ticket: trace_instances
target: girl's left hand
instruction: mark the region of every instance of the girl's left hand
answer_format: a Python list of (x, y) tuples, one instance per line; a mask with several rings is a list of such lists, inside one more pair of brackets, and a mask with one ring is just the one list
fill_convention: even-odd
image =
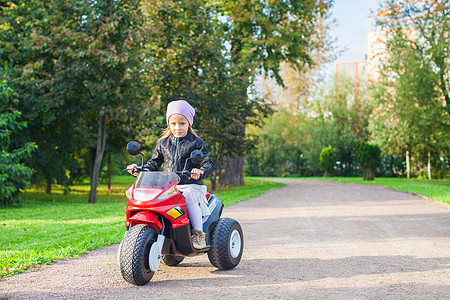
[(191, 171), (191, 173), (197, 173), (195, 174), (191, 174), (190, 177), (191, 178), (196, 180), (200, 179), (200, 177), (203, 173), (204, 175), (204, 171), (196, 168), (193, 168)]

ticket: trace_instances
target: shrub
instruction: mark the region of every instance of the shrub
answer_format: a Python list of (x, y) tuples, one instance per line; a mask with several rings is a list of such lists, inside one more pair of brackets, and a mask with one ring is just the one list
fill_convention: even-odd
[(380, 148), (376, 145), (374, 145), (361, 141), (360, 145), (358, 149), (357, 158), (358, 162), (363, 170), (363, 176), (364, 180), (374, 180), (375, 176), (375, 172), (376, 168), (380, 166), (381, 160), (380, 155), (381, 153)]
[(327, 147), (322, 149), (321, 153), (320, 154), (320, 166), (324, 172), (324, 177), (330, 177), (332, 174), (334, 167), (336, 163), (336, 156), (333, 149), (331, 145)]

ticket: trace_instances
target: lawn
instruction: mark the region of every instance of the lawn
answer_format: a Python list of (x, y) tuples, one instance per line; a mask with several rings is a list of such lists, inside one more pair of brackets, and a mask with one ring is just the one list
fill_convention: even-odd
[(335, 177), (323, 178), (319, 178), (328, 181), (337, 181), (347, 183), (377, 185), (384, 186), (393, 190), (407, 192), (424, 196), (436, 201), (439, 201), (450, 204), (450, 182), (441, 180), (425, 180), (398, 178), (391, 178), (379, 177), (372, 181), (364, 181), (362, 177)]
[[(107, 193), (105, 184), (100, 184), (98, 189), (97, 204), (88, 204), (89, 184), (85, 183), (72, 187), (69, 194), (65, 196), (62, 187), (53, 188), (51, 195), (47, 195), (40, 189), (31, 189), (24, 194), (24, 205), (20, 208), (4, 208), (0, 210), (0, 278), (21, 272), (34, 265), (48, 264), (56, 260), (79, 256), (91, 250), (121, 242), (125, 229), (124, 221), (126, 204), (124, 192), (133, 182), (133, 178), (128, 176), (118, 176), (113, 178), (112, 191)], [(225, 206), (260, 195), (270, 189), (282, 187), (283, 184), (251, 178), (245, 178), (246, 185), (242, 187), (221, 188), (214, 192), (223, 201)]]

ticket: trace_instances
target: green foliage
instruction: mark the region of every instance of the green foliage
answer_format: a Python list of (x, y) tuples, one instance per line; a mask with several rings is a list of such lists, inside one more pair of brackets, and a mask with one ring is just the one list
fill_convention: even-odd
[(325, 17), (332, 4), (332, 1), (316, 1), (312, 0), (298, 1), (284, 1), (280, 0), (270, 1), (255, 1), (239, 0), (235, 1), (219, 0), (218, 14), (223, 20), (226, 40), (230, 43), (230, 51), (231, 61), (236, 67), (235, 71), (242, 72), (244, 80), (252, 77), (255, 70), (259, 69), (276, 78), (278, 82), (283, 83), (279, 72), (280, 62), (288, 62), (300, 69), (307, 69), (309, 65), (314, 64), (311, 54), (316, 50), (317, 44), (312, 41), (321, 29), (318, 25), (322, 17)]
[(357, 146), (360, 140), (365, 140), (369, 138), (368, 125), (368, 121), (371, 110), (366, 94), (365, 82), (360, 82), (356, 90), (354, 81), (350, 78), (343, 76), (339, 76), (335, 79), (333, 87), (326, 87), (312, 100), (307, 112), (308, 117), (303, 128), (302, 150), (308, 165), (316, 169), (320, 169), (320, 164), (319, 159), (321, 150), (328, 145), (332, 145), (337, 161), (337, 172), (341, 175), (347, 176), (357, 174), (356, 161)]
[(0, 168), (0, 206), (8, 206), (19, 205), (21, 201), (20, 192), (27, 188), (30, 182), (30, 178), (33, 173), (32, 169), (24, 164), (24, 160), (29, 158), (31, 154), (36, 148), (35, 143), (27, 143), (24, 145), (16, 147), (12, 145), (11, 135), (20, 131), (27, 126), (26, 122), (20, 120), (21, 113), (8, 105), (8, 100), (12, 95), (12, 89), (8, 86), (6, 80), (0, 79)]
[[(151, 62), (158, 62), (148, 65), (151, 70), (150, 83), (152, 89), (154, 101), (160, 103), (160, 114), (163, 115), (168, 102), (179, 99), (187, 99), (196, 109), (194, 127), (210, 149), (215, 162), (219, 164), (221, 160), (221, 156), (224, 152), (241, 153), (251, 146), (251, 141), (242, 134), (242, 129), (245, 124), (255, 122), (260, 111), (264, 112), (266, 108), (260, 105), (257, 100), (249, 99), (245, 93), (245, 101), (236, 96), (236, 86), (247, 88), (249, 82), (241, 80), (234, 75), (229, 59), (223, 54), (227, 51), (224, 42), (225, 38), (221, 23), (217, 19), (216, 8), (209, 1), (201, 0), (192, 1), (145, 1), (146, 27), (150, 35), (150, 42), (147, 46), (146, 55)], [(158, 125), (162, 127), (167, 126), (163, 117)], [(237, 118), (240, 114), (245, 118)]]
[(403, 176), (405, 173), (406, 166), (405, 165), (405, 157), (384, 156), (385, 157), (381, 157), (380, 174), (381, 176), (392, 177), (396, 177)]
[[(248, 174), (257, 175), (318, 175), (320, 171), (320, 153), (324, 147), (331, 145), (336, 156), (337, 167), (336, 169), (339, 174), (348, 176), (357, 174), (356, 154), (357, 152), (358, 140), (364, 140), (368, 138), (368, 121), (371, 108), (366, 97), (365, 86), (362, 82), (358, 87), (358, 94), (351, 79), (339, 76), (333, 86), (320, 92), (315, 100), (303, 105), (303, 110), (291, 111), (282, 110), (276, 113), (270, 118), (266, 120), (266, 125), (260, 129), (256, 128), (250, 128), (250, 133), (258, 136), (259, 143), (254, 151), (252, 151), (246, 161), (246, 170)], [(277, 163), (271, 165), (269, 159)]]
[[(311, 53), (317, 48), (317, 44), (312, 41), (320, 29), (317, 25), (320, 19), (325, 16), (331, 5), (330, 1), (316, 1), (308, 0), (300, 2), (296, 1), (254, 1), (240, 0), (236, 1), (218, 0), (217, 15), (224, 33), (224, 40), (228, 45), (225, 54), (229, 58), (230, 74), (232, 80), (232, 99), (237, 102), (240, 108), (236, 112), (234, 119), (241, 127), (235, 127), (241, 137), (245, 137), (245, 127), (255, 112), (262, 111), (263, 116), (267, 110), (254, 97), (255, 93), (249, 87), (253, 87), (254, 79), (257, 72), (261, 72), (276, 79), (279, 84), (283, 86), (283, 81), (280, 75), (280, 66), (282, 62), (288, 62), (299, 70), (308, 70), (313, 63)], [(236, 172), (222, 172), (219, 183), (225, 184), (236, 181), (231, 178), (236, 176)], [(229, 152), (225, 154), (229, 157), (233, 157), (231, 167), (237, 169), (241, 167), (240, 160)], [(253, 97), (247, 97), (250, 90)], [(242, 156), (239, 152), (232, 153)]]
[(363, 141), (362, 140), (358, 148), (358, 153), (357, 158), (358, 162), (362, 167), (367, 168), (374, 169), (380, 166), (380, 155), (381, 151), (379, 147), (376, 145), (371, 144)]
[[(25, 193), (24, 207), (18, 208), (0, 209), (1, 228), (0, 233), (0, 278), (22, 272), (31, 266), (48, 264), (58, 259), (65, 259), (81, 255), (90, 250), (121, 242), (125, 229), (124, 219), (126, 203), (124, 192), (132, 183), (134, 178), (130, 176), (118, 176), (113, 178), (113, 193), (106, 193), (105, 185), (99, 186), (99, 200), (95, 205), (86, 203), (88, 197), (89, 187), (87, 183), (73, 187), (72, 194), (67, 196), (63, 196), (63, 187), (57, 186), (53, 195), (47, 195), (42, 192), (29, 192)], [(221, 189), (216, 194), (227, 206), (259, 195), (270, 189), (282, 187), (283, 184), (250, 178), (246, 180), (247, 186)]]
[[(55, 181), (66, 186), (67, 190), (77, 180), (91, 174), (90, 166), (95, 157), (100, 158), (104, 150), (117, 153), (125, 141), (136, 135), (148, 144), (154, 143), (165, 124), (163, 114), (168, 101), (183, 98), (191, 102), (197, 111), (195, 127), (211, 149), (216, 162), (220, 164), (222, 155), (243, 154), (254, 145), (254, 136), (245, 136), (245, 125), (258, 123), (271, 112), (268, 105), (253, 95), (252, 87), (254, 75), (261, 70), (280, 80), (279, 69), (281, 62), (288, 62), (300, 72), (312, 67), (311, 53), (322, 45), (312, 41), (322, 29), (316, 26), (327, 13), (333, 1), (241, 1), (209, 1), (203, 0), (181, 1), (110, 1), (106, 0), (69, 2), (64, 0), (44, 1), (19, 0), (2, 4), (1, 48), (0, 59), (9, 64), (8, 82), (17, 93), (18, 101), (14, 105), (28, 125), (20, 134), (13, 137), (14, 143), (21, 144), (34, 140), (39, 146), (39, 152), (28, 160), (35, 170), (34, 182), (47, 185), (48, 191)], [(101, 131), (97, 130), (106, 118), (107, 145), (95, 153)]]
[(303, 175), (310, 176), (319, 174), (321, 168), (320, 163), (320, 154), (323, 148), (331, 145), (336, 156), (337, 172), (342, 175), (353, 175), (358, 173), (356, 159), (358, 140), (366, 140), (369, 136), (368, 127), (368, 119), (372, 107), (367, 102), (364, 83), (360, 83), (357, 94), (354, 83), (349, 78), (338, 77), (333, 87), (322, 91), (317, 97), (318, 99), (303, 106), (304, 110), (291, 111), (283, 110), (275, 113), (272, 117), (265, 120), (266, 125), (260, 129), (252, 127), (249, 128), (249, 132), (259, 137), (256, 150), (251, 152), (246, 161), (246, 173), (254, 175)]
[(303, 175), (307, 174), (306, 166), (302, 151), (302, 131), (300, 130), (305, 121), (304, 115), (293, 115), (286, 111), (280, 111), (265, 120), (265, 125), (260, 129), (256, 127), (248, 128), (247, 133), (250, 134), (258, 135), (258, 142), (254, 150), (250, 152), (246, 159), (245, 172), (254, 176), (276, 176)]
[(364, 180), (374, 180), (375, 170), (380, 166), (381, 158), (380, 156), (381, 152), (380, 148), (376, 145), (370, 144), (366, 142), (362, 141), (361, 142), (358, 148), (357, 160), (360, 165), (363, 169), (363, 176)]
[[(448, 33), (450, 21), (449, 6), (448, 1), (439, 6), (430, 5), (423, 8), (428, 9), (435, 9), (434, 13), (426, 14), (420, 18), (410, 19), (400, 23), (396, 22), (381, 24), (386, 30), (386, 55), (380, 68), (380, 75), (370, 88), (375, 107), (370, 126), (375, 141), (382, 149), (385, 154), (399, 156), (404, 156), (408, 150), (416, 165), (416, 169), (421, 169), (422, 164), (426, 164), (429, 152), (433, 157), (434, 164), (438, 163), (440, 157), (448, 156), (448, 141), (450, 137), (450, 120), (448, 76), (449, 72), (449, 62), (443, 57), (448, 57), (449, 46)], [(390, 5), (395, 2), (387, 1)], [(391, 18), (396, 18), (394, 13)], [(405, 25), (400, 28), (399, 24)]]
[(10, 66), (9, 81), (17, 92), (19, 100), (16, 106), (23, 114), (23, 118), (27, 120), (28, 128), (15, 139), (23, 141), (35, 141), (39, 146), (39, 154), (32, 157), (31, 164), (36, 170), (35, 181), (50, 184), (55, 181), (68, 186), (79, 177), (90, 173), (89, 168), (92, 153), (91, 148), (96, 148), (97, 126), (100, 116), (106, 116), (109, 133), (110, 150), (124, 144), (133, 128), (142, 119), (136, 115), (140, 108), (145, 107), (144, 112), (151, 113), (151, 105), (147, 102), (148, 92), (145, 77), (147, 73), (144, 64), (142, 18), (139, 1), (83, 1), (71, 3), (63, 0), (47, 1), (29, 1), (23, 0), (9, 3), (2, 13), (4, 23), (0, 30), (1, 40), (5, 43), (0, 55)]
[(325, 171), (324, 176), (327, 177), (331, 176), (333, 171), (336, 164), (336, 156), (333, 149), (331, 145), (327, 147), (322, 149), (322, 150), (320, 154), (320, 167)]

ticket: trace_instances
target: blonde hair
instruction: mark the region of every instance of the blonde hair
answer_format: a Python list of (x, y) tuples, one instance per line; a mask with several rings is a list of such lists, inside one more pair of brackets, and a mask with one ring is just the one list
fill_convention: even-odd
[[(167, 126), (159, 140), (165, 139), (171, 136), (172, 134), (171, 129), (170, 131), (170, 126)], [(189, 127), (188, 132), (192, 133), (193, 134), (198, 137), (198, 136), (194, 129), (190, 126)]]

